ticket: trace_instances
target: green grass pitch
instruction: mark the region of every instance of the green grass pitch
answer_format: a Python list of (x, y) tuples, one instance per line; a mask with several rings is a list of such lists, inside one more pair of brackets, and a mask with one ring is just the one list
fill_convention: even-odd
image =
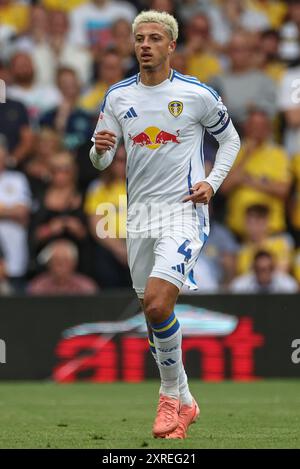
[(0, 448), (103, 448), (107, 449), (122, 448), (168, 449), (207, 448), (300, 448), (300, 380), (274, 380), (245, 383), (229, 382), (209, 383), (193, 380), (190, 384), (193, 393), (198, 400), (201, 408), (201, 416), (197, 423), (190, 427), (189, 435), (186, 440), (168, 440), (151, 438), (151, 429), (156, 407), (159, 382), (151, 381), (135, 384), (120, 383), (110, 384), (97, 384), (83, 383), (64, 385), (49, 383), (0, 383)]

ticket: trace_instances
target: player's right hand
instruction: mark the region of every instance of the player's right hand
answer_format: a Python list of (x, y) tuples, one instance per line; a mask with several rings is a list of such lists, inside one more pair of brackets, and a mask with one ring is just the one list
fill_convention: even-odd
[(115, 145), (116, 141), (116, 135), (114, 132), (107, 130), (98, 131), (95, 137), (95, 146), (97, 153), (98, 153), (109, 150)]

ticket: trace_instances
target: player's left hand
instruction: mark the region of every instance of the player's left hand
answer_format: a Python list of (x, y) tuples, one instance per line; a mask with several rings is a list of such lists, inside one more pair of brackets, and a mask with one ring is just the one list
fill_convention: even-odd
[(209, 183), (203, 181), (195, 184), (190, 189), (192, 193), (184, 198), (183, 202), (191, 201), (194, 203), (199, 203), (208, 204), (210, 200), (214, 193), (212, 188)]

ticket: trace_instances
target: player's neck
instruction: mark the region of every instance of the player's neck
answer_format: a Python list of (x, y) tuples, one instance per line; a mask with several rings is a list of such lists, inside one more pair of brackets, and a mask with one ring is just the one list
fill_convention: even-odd
[(140, 79), (142, 84), (148, 86), (154, 86), (158, 85), (163, 82), (169, 77), (170, 73), (170, 68), (169, 64), (164, 67), (160, 69), (152, 70), (145, 70), (141, 69), (140, 72)]

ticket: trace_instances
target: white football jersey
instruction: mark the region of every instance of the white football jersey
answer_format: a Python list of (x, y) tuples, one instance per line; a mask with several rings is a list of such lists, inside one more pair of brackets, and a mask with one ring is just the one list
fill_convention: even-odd
[[(184, 204), (186, 211), (195, 216), (201, 227), (208, 226), (208, 206), (203, 204), (182, 203), (183, 198), (190, 193), (190, 186), (205, 179), (203, 146), (205, 129), (216, 137), (228, 128), (230, 121), (227, 110), (218, 94), (211, 88), (201, 83), (195, 78), (171, 70), (169, 78), (155, 86), (145, 86), (140, 80), (139, 74), (118, 83), (109, 89), (102, 104), (100, 116), (94, 134), (102, 130), (110, 130), (116, 133), (118, 139), (124, 138), (127, 156), (128, 232), (141, 232), (159, 224), (168, 226), (168, 218), (158, 212), (158, 206), (163, 207), (162, 213), (164, 214), (168, 204), (173, 207), (172, 213), (179, 213)], [(153, 208), (149, 216), (137, 209), (140, 203)], [(109, 157), (107, 166), (112, 160), (116, 148), (106, 152)], [(184, 221), (188, 223), (188, 214)]]

